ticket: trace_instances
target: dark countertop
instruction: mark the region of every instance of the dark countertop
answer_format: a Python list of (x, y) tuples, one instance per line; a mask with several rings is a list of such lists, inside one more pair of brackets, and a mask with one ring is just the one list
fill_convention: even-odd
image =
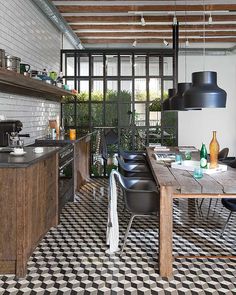
[(27, 167), (41, 160), (43, 160), (54, 153), (58, 152), (60, 148), (58, 147), (43, 147), (44, 151), (41, 153), (37, 153), (37, 155), (34, 151), (34, 147), (25, 147), (24, 150), (27, 153), (21, 156), (16, 156), (12, 155), (8, 152), (0, 152), (0, 168), (22, 168)]
[(35, 140), (35, 143), (41, 143), (42, 146), (43, 142), (49, 144), (51, 142), (53, 146), (54, 145), (58, 143), (58, 145), (68, 143), (76, 143), (80, 141), (86, 139), (84, 138), (88, 138), (89, 141), (90, 139), (90, 135), (91, 137), (92, 133), (89, 133), (85, 134), (77, 135), (75, 140), (70, 140), (69, 135), (65, 134), (67, 135), (61, 136), (57, 136), (56, 139), (54, 139), (46, 137), (40, 138)]

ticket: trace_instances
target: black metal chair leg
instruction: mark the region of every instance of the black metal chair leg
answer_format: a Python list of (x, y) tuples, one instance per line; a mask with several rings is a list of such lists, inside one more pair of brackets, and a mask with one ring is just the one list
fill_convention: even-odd
[(220, 237), (222, 238), (227, 225), (231, 217), (232, 213), (232, 211), (231, 211), (225, 224), (222, 230)]
[(207, 219), (208, 219), (211, 205), (212, 201), (212, 198), (210, 198), (209, 207), (208, 208)]

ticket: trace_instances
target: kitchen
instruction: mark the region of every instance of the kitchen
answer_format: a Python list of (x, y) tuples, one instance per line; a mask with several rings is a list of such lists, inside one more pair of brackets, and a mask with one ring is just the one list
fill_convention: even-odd
[[(8, 88), (4, 76), (0, 72), (0, 120), (20, 121), (22, 126), (19, 134), (29, 134), (29, 137), (23, 137), (24, 149), (35, 165), (41, 166), (33, 171), (31, 165), (25, 165), (26, 157), (18, 161), (19, 157), (11, 156), (14, 165), (8, 168), (0, 165), (1, 169), (19, 169), (15, 180), (11, 178), (12, 174), (5, 171), (1, 174), (1, 198), (7, 199), (19, 194), (19, 208), (15, 205), (12, 223), (24, 201), (30, 204), (30, 187), (27, 192), (20, 188), (30, 186), (24, 177), (29, 177), (31, 184), (39, 177), (44, 178), (34, 187), (38, 191), (42, 187), (45, 204), (52, 204), (47, 223), (37, 232), (37, 218), (30, 231), (36, 234), (27, 250), (24, 254), (24, 244), (17, 246), (21, 264), (16, 279), (15, 272), (11, 257), (10, 272), (1, 271), (0, 284), (0, 294), (14, 294), (18, 292), (28, 293), (32, 292), (39, 293), (49, 292), (61, 294), (91, 294), (110, 294), (111, 290), (116, 294), (123, 294), (125, 289), (134, 294), (137, 292), (150, 294), (168, 289), (170, 294), (174, 293), (178, 287), (191, 292), (191, 280), (184, 286), (178, 280), (178, 273), (168, 282), (153, 271), (156, 262), (145, 256), (144, 260), (133, 257), (141, 257), (145, 251), (140, 251), (135, 243), (135, 252), (125, 261), (116, 256), (105, 255), (106, 246), (104, 241), (106, 213), (102, 205), (107, 194), (107, 184), (103, 178), (91, 181), (88, 169), (91, 160), (89, 148), (92, 130), (86, 130), (85, 134), (79, 130), (76, 141), (68, 138), (57, 138), (57, 146), (63, 145), (62, 149), (50, 145), (51, 138), (41, 144), (38, 140), (46, 137), (50, 120), (56, 120), (58, 128), (63, 126), (60, 96), (69, 95), (69, 91), (58, 87), (53, 94), (51, 86), (44, 82), (45, 89), (37, 89), (39, 80), (27, 87), (18, 84), (15, 90)], [(56, 72), (58, 76), (61, 71), (61, 50), (74, 50), (75, 46), (45, 15), (35, 3), (38, 1), (24, 0), (12, 0), (6, 1), (0, 0), (0, 48), (5, 50), (6, 55), (12, 55), (20, 58), (22, 64), (29, 64), (32, 71), (43, 72)], [(225, 133), (235, 122), (235, 101), (232, 97), (235, 92), (235, 50), (231, 55), (220, 56), (222, 63), (216, 63), (216, 56), (206, 57), (206, 63), (218, 72), (218, 81), (228, 93), (227, 110), (201, 111), (180, 113), (178, 123), (179, 145), (198, 145), (200, 140), (209, 141), (210, 132), (214, 125), (219, 131), (219, 136), (224, 144), (230, 147), (230, 156), (236, 155), (236, 137)], [(57, 188), (60, 184), (60, 169), (66, 162), (60, 162), (65, 141), (69, 142), (69, 153), (64, 156), (66, 161), (69, 154), (73, 152), (73, 160), (69, 159), (72, 176), (69, 196), (60, 207), (54, 206), (58, 201)], [(183, 69), (186, 58), (188, 62), (185, 72), (179, 68), (179, 80), (189, 77), (198, 66), (193, 57), (180, 55), (179, 62)], [(198, 279), (199, 270), (193, 270), (195, 280), (200, 282), (195, 287), (199, 291), (202, 287), (214, 289), (213, 278), (209, 284), (202, 279)], [(1, 215), (3, 216), (9, 205), (7, 201), (1, 201)], [(28, 213), (36, 215), (39, 208), (32, 203)], [(227, 271), (235, 266), (233, 260), (223, 263)], [(235, 288), (235, 281), (230, 277), (229, 282), (229, 292)], [(23, 220), (18, 230), (27, 230), (27, 220)], [(54, 186), (54, 193), (49, 192), (51, 186), (44, 184), (50, 179)], [(186, 261), (183, 267), (183, 272), (192, 272)], [(43, 145), (44, 153), (34, 153), (35, 149)], [(24, 83), (26, 77), (17, 78), (17, 83)], [(192, 135), (188, 129), (188, 123), (191, 119), (192, 125)], [(7, 233), (7, 227), (1, 234), (3, 240)], [(0, 158), (6, 161), (6, 156), (4, 152)], [(199, 121), (203, 132), (199, 134)], [(78, 199), (85, 205), (81, 209)], [(37, 169), (43, 169), (42, 177)], [(7, 265), (1, 262), (2, 270)], [(197, 58), (200, 64), (202, 60), (199, 55)], [(223, 120), (216, 120), (219, 115)], [(99, 223), (92, 223), (95, 218)], [(86, 199), (88, 193), (92, 198)], [(14, 193), (10, 190), (15, 186)], [(49, 193), (45, 193), (46, 186)], [(229, 276), (234, 275), (232, 270)]]

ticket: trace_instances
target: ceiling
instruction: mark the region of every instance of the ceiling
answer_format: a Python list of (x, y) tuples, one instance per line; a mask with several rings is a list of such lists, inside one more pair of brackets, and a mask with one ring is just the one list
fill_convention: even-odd
[(160, 1), (149, 0), (145, 1), (121, 1), (117, 0), (101, 1), (58, 0), (52, 1), (71, 28), (81, 41), (85, 48), (97, 46), (102, 48), (111, 47), (130, 47), (134, 46), (147, 47), (164, 47), (164, 39), (168, 42), (170, 47), (172, 42), (172, 23), (178, 21), (179, 25), (179, 41), (180, 47), (197, 47), (230, 48), (236, 45), (236, 0), (227, 0), (223, 1), (215, 0), (200, 0), (186, 1), (178, 0), (174, 1), (170, 0)]

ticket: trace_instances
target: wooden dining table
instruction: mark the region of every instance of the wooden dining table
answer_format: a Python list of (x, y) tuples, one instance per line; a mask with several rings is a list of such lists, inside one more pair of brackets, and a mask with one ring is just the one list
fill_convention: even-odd
[[(155, 180), (160, 189), (160, 201), (159, 224), (159, 272), (162, 277), (170, 277), (173, 272), (173, 263), (174, 259), (173, 254), (173, 199), (178, 198), (198, 199), (199, 198), (236, 198), (236, 169), (227, 166), (227, 171), (211, 174), (204, 174), (201, 179), (194, 179), (192, 171), (171, 168), (170, 163), (163, 161), (157, 161), (155, 155), (154, 147), (146, 147), (148, 161)], [(199, 159), (199, 152), (192, 153), (192, 158)], [(212, 258), (224, 258), (228, 256), (210, 256)], [(171, 148), (171, 152), (179, 152), (177, 148)], [(192, 258), (196, 258), (199, 256), (193, 256)], [(203, 256), (205, 258), (209, 258), (209, 256)]]

